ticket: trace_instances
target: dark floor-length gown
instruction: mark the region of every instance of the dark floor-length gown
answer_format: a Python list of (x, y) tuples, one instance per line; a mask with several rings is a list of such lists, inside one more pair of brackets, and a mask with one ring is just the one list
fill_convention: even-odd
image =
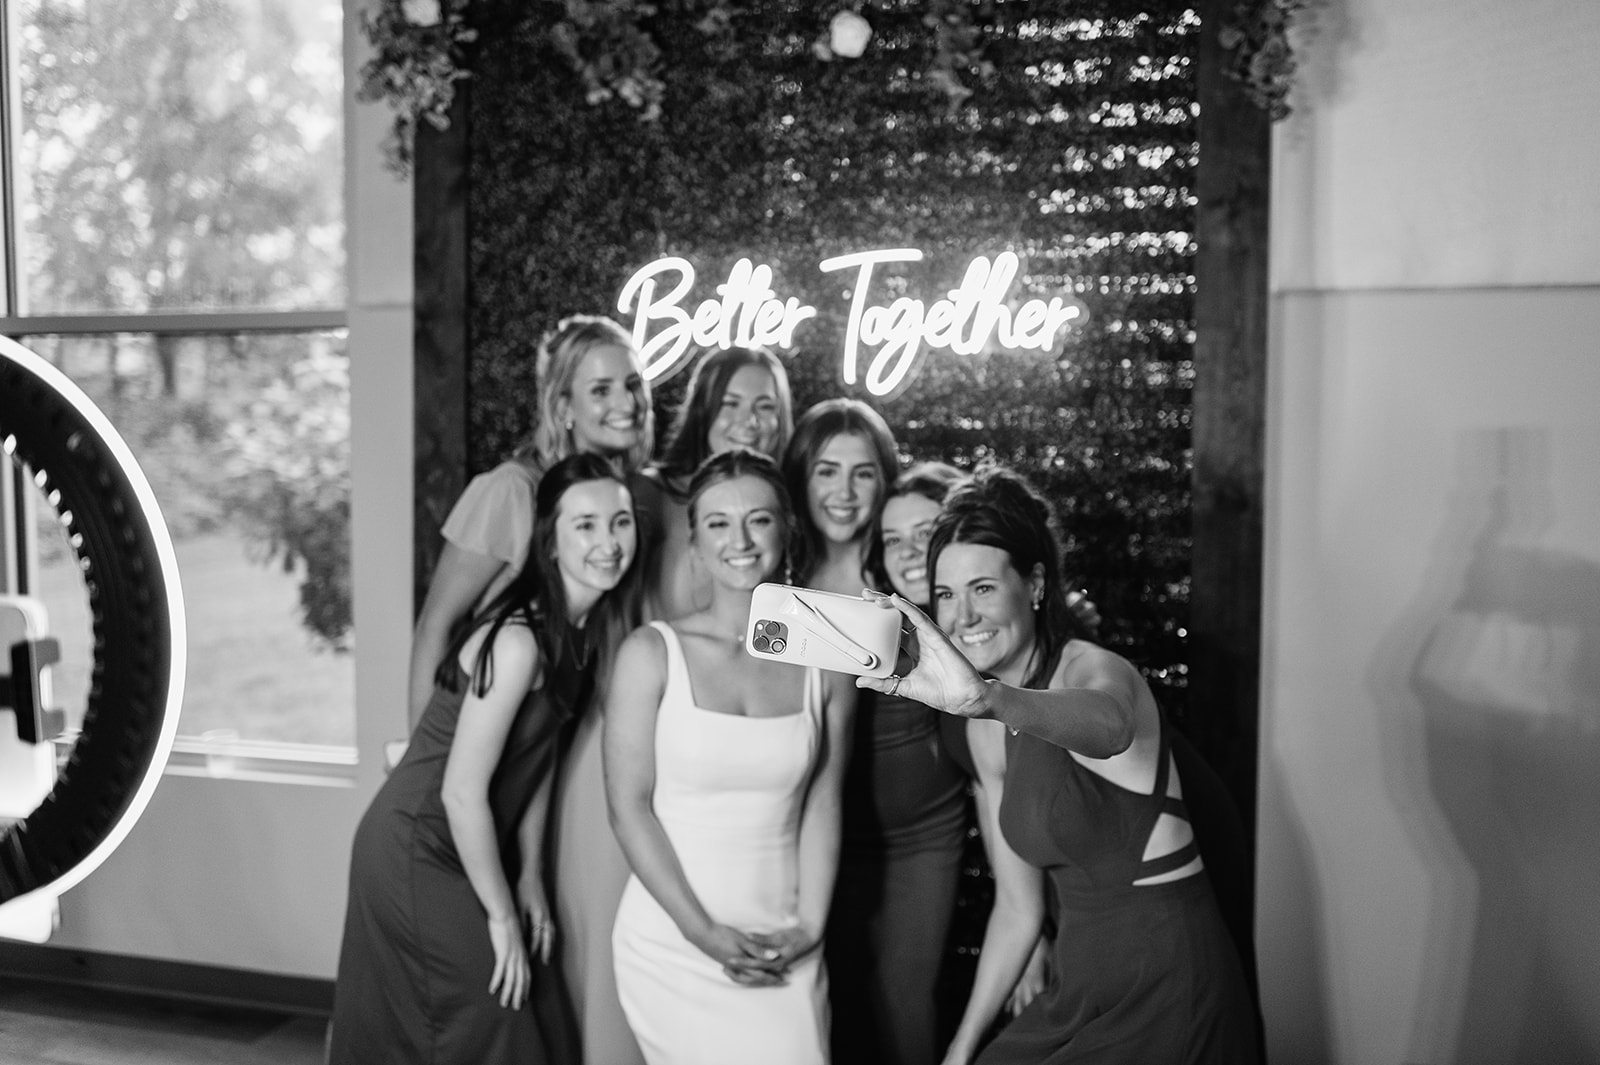
[(1133, 881), (1182, 867), (1199, 852), (1194, 843), (1169, 856), (1143, 861), (1141, 855), (1160, 813), (1189, 816), (1181, 800), (1168, 797), (1169, 727), (1163, 720), (1157, 778), (1149, 795), (1124, 789), (1082, 765), (1064, 749), (1027, 734), (1009, 735), (1000, 824), (1007, 840), (1022, 858), (1046, 871), (1054, 897), (1057, 924), (1050, 984), (977, 1058), (979, 1065), (1202, 1065), (1252, 1065), (1260, 1060), (1254, 1007), (1240, 957), (1219, 912), (1208, 876), (1198, 873), (1167, 883), (1137, 887)]
[(962, 856), (969, 822), (968, 778), (941, 741), (940, 713), (912, 700), (863, 691), (858, 705), (853, 750), (844, 781), (840, 865), (828, 923), (825, 949), (830, 984), (833, 1065), (935, 1065), (942, 1051), (937, 988), (958, 891)]
[[(506, 1009), (487, 991), (494, 962), (485, 913), (464, 871), (453, 842), (441, 796), (444, 771), (468, 681), (460, 675), (458, 692), (436, 689), (415, 730), (403, 759), (389, 775), (359, 824), (353, 846), (348, 903), (335, 994), (329, 1065), (565, 1065), (578, 1059), (558, 969), (533, 959), (531, 1000), (519, 1010)], [(545, 669), (546, 684), (526, 697), (513, 722), (490, 786), (490, 803), (508, 881), (515, 883), (520, 867), (515, 830), (539, 782), (555, 771), (569, 722), (583, 697), (587, 671), (571, 667)]]

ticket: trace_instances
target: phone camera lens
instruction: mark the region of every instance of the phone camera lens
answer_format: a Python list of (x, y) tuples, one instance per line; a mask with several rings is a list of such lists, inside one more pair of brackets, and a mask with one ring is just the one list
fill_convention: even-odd
[(757, 651), (765, 652), (769, 650), (770, 642), (768, 638), (758, 633), (753, 638), (751, 642), (753, 648)]
[(781, 638), (773, 638), (770, 642), (772, 653), (777, 654), (781, 654), (784, 650), (786, 646), (786, 641)]

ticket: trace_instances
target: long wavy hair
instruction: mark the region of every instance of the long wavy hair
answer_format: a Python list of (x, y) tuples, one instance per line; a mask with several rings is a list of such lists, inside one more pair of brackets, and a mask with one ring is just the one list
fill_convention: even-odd
[(638, 565), (638, 549), (617, 586), (601, 595), (581, 629), (570, 622), (565, 585), (556, 560), (557, 526), (563, 498), (574, 485), (607, 479), (627, 488), (626, 480), (605, 457), (589, 453), (576, 453), (558, 461), (545, 472), (536, 490), (535, 515), (526, 562), (517, 575), (456, 634), (436, 673), (435, 682), (451, 691), (458, 690), (457, 657), (472, 633), (483, 627), (488, 629), (469, 676), (474, 694), (484, 695), (493, 681), (492, 644), (501, 627), (512, 621), (526, 624), (533, 632), (546, 668), (602, 668), (609, 664), (609, 656), (632, 625), (642, 566)]
[(883, 417), (864, 402), (851, 398), (835, 398), (815, 403), (797, 420), (794, 433), (783, 455), (781, 469), (796, 509), (796, 550), (793, 559), (793, 572), (802, 584), (825, 555), (824, 536), (811, 519), (807, 502), (809, 476), (816, 459), (834, 437), (847, 434), (859, 435), (867, 441), (879, 468), (881, 489), (863, 530), (869, 529), (877, 522), (898, 469), (897, 449), (893, 434)]
[(1035, 618), (1035, 646), (1023, 686), (1034, 688), (1046, 686), (1062, 649), (1070, 639), (1090, 637), (1067, 605), (1055, 516), (1049, 503), (1024, 477), (1000, 465), (986, 465), (950, 493), (930, 539), (928, 555), (930, 586), (935, 583), (938, 558), (951, 543), (985, 545), (1005, 551), (1013, 568), (1026, 579), (1037, 565), (1043, 570), (1043, 597)]
[(749, 449), (736, 448), (711, 456), (699, 466), (692, 477), (687, 494), (688, 519), (692, 538), (696, 525), (699, 500), (707, 490), (719, 484), (745, 476), (757, 478), (771, 487), (778, 503), (783, 529), (783, 552), (775, 572), (766, 577), (789, 583), (790, 572), (789, 563), (795, 546), (796, 512), (779, 468), (771, 457)]
[(887, 571), (886, 558), (882, 542), (882, 515), (889, 502), (896, 498), (913, 495), (920, 496), (942, 506), (952, 491), (969, 477), (967, 473), (947, 463), (935, 461), (925, 461), (914, 464), (903, 472), (884, 496), (884, 504), (868, 528), (867, 537), (866, 572), (873, 587), (886, 592), (893, 587)]
[(670, 429), (666, 444), (656, 465), (667, 480), (690, 477), (711, 454), (709, 435), (732, 378), (741, 369), (750, 365), (766, 370), (772, 377), (778, 401), (779, 434), (774, 446), (773, 458), (782, 455), (794, 430), (794, 418), (789, 380), (783, 364), (773, 353), (762, 347), (734, 347), (706, 354), (696, 365), (689, 381), (685, 398)]
[(572, 386), (578, 369), (589, 352), (601, 346), (620, 347), (628, 353), (632, 367), (639, 375), (643, 420), (639, 443), (616, 457), (624, 472), (635, 472), (648, 464), (654, 445), (654, 420), (649, 383), (644, 376), (639, 354), (630, 334), (610, 318), (590, 315), (573, 315), (561, 320), (542, 340), (538, 350), (536, 370), (538, 385), (536, 423), (530, 435), (516, 450), (513, 456), (532, 465), (541, 474), (574, 452), (572, 435), (559, 415), (561, 401), (571, 399)]

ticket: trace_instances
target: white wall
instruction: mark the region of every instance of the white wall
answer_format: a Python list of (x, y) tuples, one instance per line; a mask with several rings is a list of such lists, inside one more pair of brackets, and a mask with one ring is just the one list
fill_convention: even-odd
[(1276, 131), (1258, 934), (1271, 1057), (1277, 1063), (1535, 1063), (1600, 1060), (1600, 835), (1592, 826), (1600, 804), (1600, 173), (1600, 6), (1589, 0), (1524, 0), (1516, 4), (1334, 0), (1318, 12), (1298, 114)]
[[(352, 364), (353, 565), (359, 770), (352, 780), (309, 782), (304, 778), (223, 779), (169, 772), (129, 837), (98, 871), (61, 899), (62, 926), (50, 945), (318, 978), (334, 976), (344, 909), (350, 845), (356, 822), (379, 784), (382, 742), (405, 734), (405, 670), (411, 612), (411, 188), (382, 169), (379, 143), (387, 128), (388, 112), (379, 106), (346, 106), (347, 223), (350, 264), (349, 348)], [(356, 0), (346, 0), (346, 71), (357, 70), (362, 39), (354, 16)]]

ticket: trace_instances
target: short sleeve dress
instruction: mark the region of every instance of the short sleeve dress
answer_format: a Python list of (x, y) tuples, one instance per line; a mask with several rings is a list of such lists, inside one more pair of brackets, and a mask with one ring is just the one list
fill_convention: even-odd
[(443, 537), (455, 546), (506, 562), (507, 568), (485, 593), (481, 601), (491, 598), (519, 571), (525, 561), (534, 523), (538, 474), (527, 464), (513, 458), (472, 479), (455, 504), (441, 529)]
[(1007, 841), (1022, 858), (1046, 872), (1057, 905), (1051, 984), (978, 1055), (978, 1065), (1252, 1065), (1260, 1060), (1255, 1011), (1240, 958), (1219, 913), (1208, 876), (1198, 872), (1175, 881), (1139, 886), (1134, 881), (1180, 868), (1197, 854), (1194, 844), (1168, 856), (1143, 861), (1143, 849), (1161, 813), (1188, 818), (1182, 800), (1167, 796), (1170, 762), (1169, 726), (1163, 719), (1156, 786), (1148, 794), (1127, 790), (1079, 763), (1067, 750), (1027, 734), (1009, 735), (1000, 824)]
[[(360, 822), (353, 845), (348, 901), (337, 977), (329, 1057), (329, 1065), (452, 1065), (564, 1065), (578, 1057), (558, 971), (533, 959), (532, 1001), (519, 1010), (503, 1009), (487, 990), (494, 963), (484, 911), (460, 863), (441, 797), (444, 769), (468, 686), (463, 675), (457, 692), (437, 688), (417, 725), (404, 757), (387, 778)], [(547, 684), (527, 697), (516, 716), (490, 786), (490, 801), (504, 868), (513, 884), (521, 868), (515, 830), (539, 782), (555, 771), (565, 732), (586, 692), (588, 671), (572, 666), (547, 670)]]

